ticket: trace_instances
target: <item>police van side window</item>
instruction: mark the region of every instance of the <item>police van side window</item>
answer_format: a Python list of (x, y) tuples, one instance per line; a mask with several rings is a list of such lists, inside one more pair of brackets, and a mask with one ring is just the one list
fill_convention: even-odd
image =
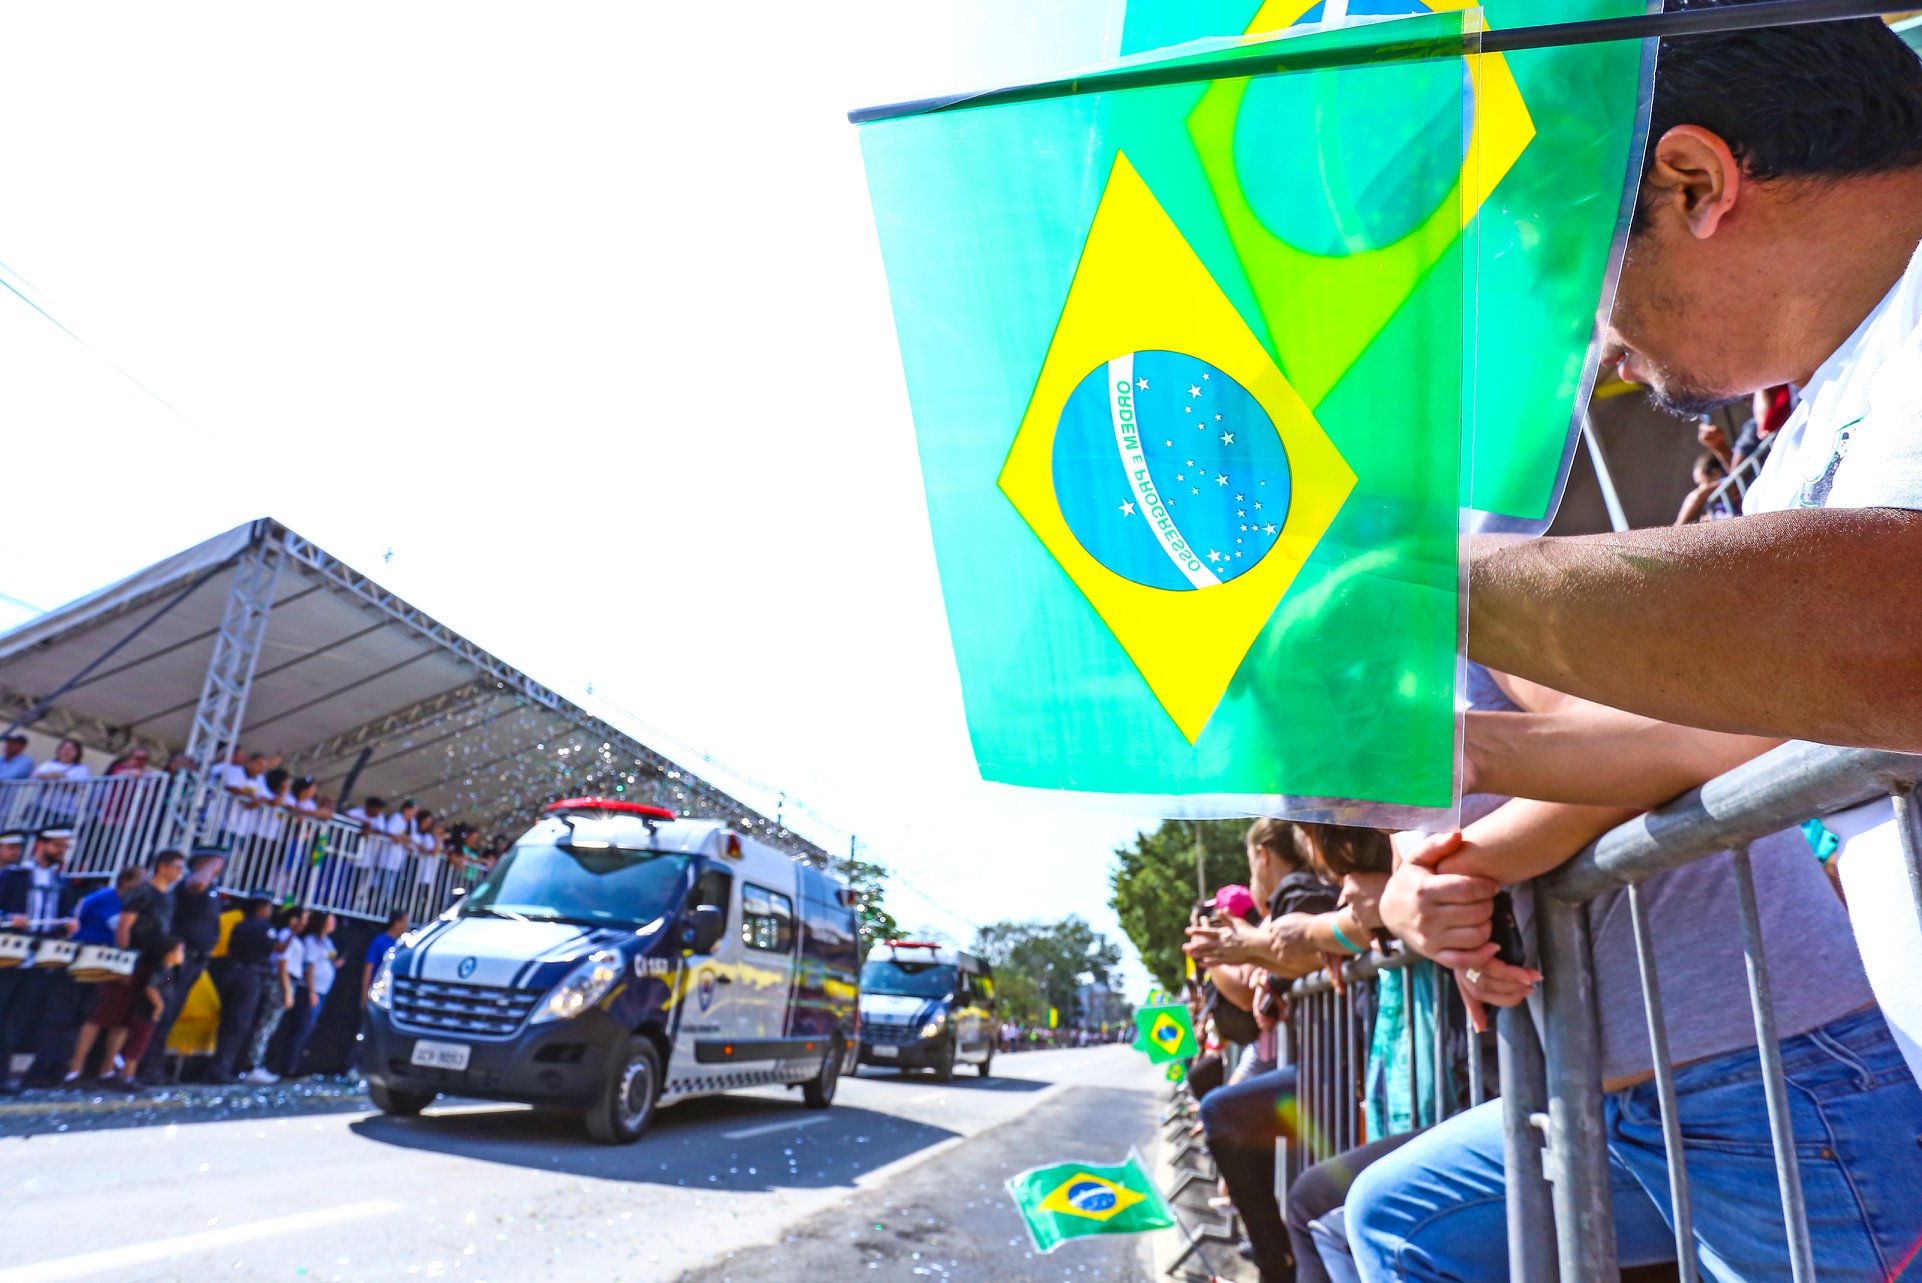
[(747, 882), (743, 887), (742, 938), (747, 947), (762, 951), (783, 952), (791, 951), (793, 939), (793, 902), (788, 896)]
[(697, 880), (691, 900), (691, 906), (713, 905), (721, 909), (724, 914), (728, 911), (732, 877), (726, 870), (716, 867), (708, 867), (703, 870)]

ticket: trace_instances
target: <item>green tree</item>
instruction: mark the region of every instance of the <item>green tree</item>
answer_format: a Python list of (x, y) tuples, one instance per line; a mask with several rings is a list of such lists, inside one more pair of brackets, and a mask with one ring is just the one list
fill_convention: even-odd
[(1122, 957), (1121, 948), (1078, 916), (1072, 915), (1054, 923), (1003, 921), (979, 929), (974, 950), (993, 966), (1000, 1007), (1007, 1016), (1024, 1023), (1046, 1024), (1050, 1006), (1057, 1010), (1064, 1026), (1076, 1018), (1076, 989), (1085, 981), (1109, 982)]
[[(1180, 951), (1195, 893), (1195, 821), (1168, 820), (1152, 833), (1141, 833), (1133, 845), (1116, 850), (1116, 864), (1110, 874), (1110, 905), (1156, 983), (1171, 993), (1178, 991), (1185, 976), (1184, 956)], [(1247, 870), (1244, 842), (1248, 821), (1200, 821), (1207, 885), (1210, 892), (1221, 885), (1246, 882)]]
[(885, 895), (888, 871), (882, 864), (856, 859), (835, 862), (831, 871), (847, 883), (857, 896), (855, 906), (861, 957), (865, 960), (868, 952), (876, 942), (900, 937), (901, 931), (898, 921), (885, 906)]

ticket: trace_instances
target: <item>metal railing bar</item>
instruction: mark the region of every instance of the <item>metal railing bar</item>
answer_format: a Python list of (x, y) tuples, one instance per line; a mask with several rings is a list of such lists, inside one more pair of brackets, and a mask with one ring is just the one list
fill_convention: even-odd
[(1671, 1211), (1681, 1283), (1698, 1283), (1699, 1273), (1694, 1240), (1691, 1193), (1687, 1173), (1670, 1050), (1650, 928), (1639, 886), (1631, 886), (1627, 892), (1656, 1081), (1670, 1190)]
[(1561, 1279), (1568, 1283), (1617, 1283), (1618, 1272), (1609, 1154), (1602, 1097), (1599, 999), (1592, 965), (1590, 929), (1584, 908), (1537, 895), (1536, 914), (1544, 977), (1550, 1164)]
[(1918, 920), (1922, 923), (1922, 808), (1916, 805), (1914, 783), (1899, 782), (1892, 785), (1891, 796), (1898, 825), (1898, 831)]
[(1483, 1103), (1485, 1098), (1485, 1089), (1483, 1078), (1481, 1035), (1475, 1030), (1467, 1009), (1465, 995), (1462, 1002), (1464, 1024), (1468, 1032), (1469, 1053), (1467, 1067), (1470, 1107), (1476, 1107)]
[(1420, 1129), (1421, 1072), (1416, 1012), (1416, 971), (1409, 969), (1402, 972), (1401, 980), (1402, 998), (1409, 1069), (1409, 1096), (1411, 1129)]
[(1557, 1238), (1541, 1134), (1534, 1127), (1534, 1119), (1548, 1110), (1543, 1049), (1527, 1004), (1498, 1011), (1496, 1022), (1504, 1133), (1504, 1169), (1507, 1175), (1507, 1231), (1511, 1279), (1516, 1283), (1559, 1283)]
[(1764, 950), (1751, 861), (1747, 845), (1738, 845), (1732, 853), (1743, 942), (1773, 1149), (1786, 1226), (1792, 1276), (1796, 1283), (1813, 1283), (1815, 1273), (1804, 1198), (1775, 1021), (1771, 984)]
[(1765, 753), (1667, 804), (1613, 829), (1564, 865), (1534, 883), (1544, 897), (1579, 903), (1769, 834), (1799, 825), (1811, 817), (1845, 809), (1888, 791), (1892, 781), (1922, 779), (1922, 756), (1792, 742)]
[[(1431, 983), (1428, 987), (1432, 993), (1431, 1010), (1432, 1019), (1433, 1069), (1432, 1075), (1434, 1108), (1431, 1117), (1436, 1124), (1448, 1117), (1449, 1094), (1446, 1090), (1447, 1068), (1447, 1049), (1441, 1032), (1444, 1011), (1443, 970), (1435, 966), (1431, 971)], [(1417, 1128), (1421, 1125), (1419, 1113), (1415, 1120)]]

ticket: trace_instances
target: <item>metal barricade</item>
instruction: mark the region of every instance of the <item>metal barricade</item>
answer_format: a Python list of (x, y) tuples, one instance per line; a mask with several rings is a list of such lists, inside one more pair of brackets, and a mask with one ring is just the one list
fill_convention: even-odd
[[(1400, 971), (1410, 978), (1405, 1037), (1410, 1067), (1410, 1111), (1418, 1127), (1423, 1119), (1438, 1121), (1458, 1112), (1441, 1020), (1443, 1005), (1461, 1006), (1454, 985), (1440, 971), (1408, 971), (1417, 958), (1404, 950), (1393, 954), (1371, 953), (1342, 964), (1343, 990), (1339, 993), (1326, 970), (1294, 982), (1289, 989), (1288, 1037), (1282, 1043), (1287, 1060), (1297, 1071), (1295, 1139), (1277, 1147), (1277, 1196), (1309, 1166), (1383, 1136), (1369, 1135), (1363, 1119), (1369, 1067), (1379, 1001), (1366, 1003), (1367, 1014), (1357, 1013), (1357, 994), (1378, 995), (1381, 976)], [(1480, 1060), (1471, 1041), (1467, 1069), (1469, 1105), (1484, 1100)], [(1436, 1032), (1425, 1049), (1419, 1045), (1416, 1007), (1426, 1011)]]
[(1918, 914), (1922, 914), (1922, 818), (1914, 798), (1922, 757), (1794, 743), (1780, 747), (1607, 834), (1567, 864), (1535, 882), (1536, 926), (1543, 974), (1543, 1038), (1537, 1042), (1526, 1005), (1501, 1013), (1502, 1071), (1506, 1098), (1511, 1277), (1523, 1283), (1597, 1283), (1618, 1278), (1601, 1076), (1599, 1005), (1584, 904), (1606, 893), (1627, 888), (1670, 1178), (1671, 1211), (1683, 1279), (1697, 1278), (1688, 1183), (1661, 995), (1655, 981), (1653, 945), (1636, 885), (1651, 876), (1731, 850), (1739, 919), (1791, 1272), (1797, 1283), (1816, 1278), (1748, 847), (1765, 836), (1885, 795), (1892, 797)]
[(225, 890), (377, 921), (396, 909), (407, 909), (414, 921), (425, 921), (446, 909), (464, 880), (449, 859), (410, 851), (384, 837), (367, 835), (353, 820), (311, 818), (273, 806), (249, 807), (235, 794), (214, 794), (191, 836), (182, 798), (191, 795), (191, 776), (177, 773), (95, 778), (83, 781), (0, 781), (0, 829), (66, 826), (75, 830), (65, 866), (69, 876), (110, 877), (126, 866), (146, 863), (160, 849), (187, 849), (197, 841), (225, 847), (229, 858), (221, 880)]

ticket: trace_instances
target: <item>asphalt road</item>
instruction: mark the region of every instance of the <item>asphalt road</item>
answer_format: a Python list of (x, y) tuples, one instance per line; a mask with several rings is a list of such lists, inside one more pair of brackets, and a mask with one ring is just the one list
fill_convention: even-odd
[(989, 1281), (1150, 1278), (1146, 1245), (1136, 1239), (1086, 1240), (1036, 1258), (1000, 1181), (1029, 1166), (1071, 1159), (1115, 1161), (1133, 1145), (1152, 1151), (1160, 1078), (1139, 1055), (1119, 1046), (1002, 1057), (986, 1081), (965, 1070), (950, 1084), (870, 1070), (844, 1083), (831, 1111), (805, 1111), (796, 1095), (776, 1089), (689, 1102), (661, 1112), (651, 1133), (634, 1147), (592, 1145), (572, 1118), (508, 1106), (456, 1102), (415, 1120), (391, 1120), (341, 1101), (330, 1112), (258, 1113), (199, 1121), (189, 1108), (151, 1121), (0, 1136), (0, 1283), (47, 1281), (455, 1279), (491, 1283), (550, 1280), (940, 1279)]

